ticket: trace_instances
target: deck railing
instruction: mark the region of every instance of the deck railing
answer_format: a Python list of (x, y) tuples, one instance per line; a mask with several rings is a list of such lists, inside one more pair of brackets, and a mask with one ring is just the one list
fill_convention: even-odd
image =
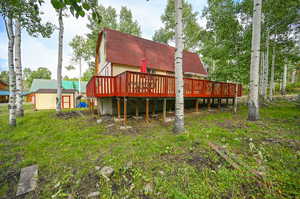
[[(151, 74), (127, 71), (116, 76), (93, 76), (91, 80), (87, 83), (87, 97), (110, 97), (114, 96), (119, 97), (175, 97), (175, 77), (171, 76)], [(226, 98), (235, 97), (236, 87), (237, 84), (237, 96), (242, 96), (242, 86), (239, 84), (220, 82), (205, 80), (194, 79), (190, 78), (184, 78), (184, 97), (205, 97)]]

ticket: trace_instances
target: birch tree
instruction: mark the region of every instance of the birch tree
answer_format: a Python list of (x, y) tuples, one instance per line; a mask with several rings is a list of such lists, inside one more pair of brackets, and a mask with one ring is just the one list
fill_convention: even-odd
[(269, 98), (272, 102), (273, 98), (273, 94), (275, 86), (274, 85), (275, 66), (275, 61), (276, 55), (275, 46), (273, 46), (272, 61), (271, 72), (270, 83), (269, 94)]
[(287, 59), (285, 59), (284, 68), (283, 72), (282, 87), (281, 94), (284, 95), (286, 94), (286, 90), (287, 76), (287, 70), (288, 66), (287, 65)]
[(9, 75), (9, 93), (10, 91), (9, 100), (9, 106), (8, 104), (9, 112), (9, 125), (12, 126), (16, 126), (16, 82), (14, 64), (14, 38), (13, 21), (11, 17), (7, 17), (7, 22), (5, 18), (7, 32), (8, 40), (8, 55)]
[(92, 17), (96, 20), (100, 20), (100, 15), (95, 8), (96, 8), (97, 4), (97, 0), (91, 0), (87, 1), (81, 0), (72, 0), (64, 1), (56, 0), (52, 0), (51, 3), (53, 7), (57, 10), (58, 14), (59, 29), (58, 50), (57, 76), (57, 88), (56, 107), (56, 111), (57, 113), (61, 112), (61, 107), (62, 85), (62, 72), (63, 50), (63, 35), (64, 31), (63, 20), (63, 10), (69, 10), (73, 16), (77, 17), (76, 18), (85, 16), (85, 11), (89, 11), (91, 8), (92, 12)]
[(260, 51), (261, 29), (261, 14), (262, 0), (254, 0), (253, 15), (253, 23), (252, 36), (251, 55), (250, 76), (250, 90), (248, 104), (248, 120), (253, 121), (255, 121), (259, 119), (259, 102), (258, 93), (259, 73), (259, 69)]
[(64, 30), (63, 23), (63, 10), (61, 7), (58, 12), (59, 31), (58, 50), (58, 56), (57, 75), (57, 89), (56, 108), (56, 113), (61, 112), (61, 107), (62, 89), (62, 69), (63, 45), (63, 34)]
[(24, 114), (23, 105), (23, 96), (22, 98), (23, 85), (22, 81), (23, 81), (22, 75), (21, 56), (21, 24), (19, 20), (17, 18), (15, 21), (15, 43), (14, 41), (15, 47), (15, 65), (16, 83), (16, 112), (17, 116), (21, 116), (21, 118)]
[(175, 56), (175, 81), (176, 91), (175, 112), (175, 122), (174, 129), (173, 129), (175, 133), (179, 133), (184, 132), (184, 96), (183, 71), (183, 36), (182, 15), (182, 0), (175, 0), (176, 25), (175, 36), (176, 45)]
[(82, 36), (76, 35), (69, 44), (72, 47), (73, 51), (73, 55), (72, 60), (77, 63), (79, 64), (79, 79), (78, 77), (79, 83), (79, 95), (81, 95), (81, 86), (82, 68), (82, 62), (85, 58), (86, 60), (88, 59), (86, 53), (88, 51), (87, 46), (87, 41)]
[(269, 30), (267, 30), (266, 41), (266, 52), (264, 54), (264, 72), (263, 89), (263, 99), (266, 100), (267, 100), (267, 94), (269, 78), (269, 33), (270, 35)]
[(294, 68), (292, 72), (291, 83), (296, 83), (297, 70), (295, 69)]
[[(16, 113), (21, 116), (23, 115), (22, 96), (22, 79), (21, 56), (21, 30), (22, 26), (31, 36), (36, 36), (36, 33), (40, 33), (44, 36), (51, 35), (53, 26), (49, 22), (44, 25), (41, 22), (39, 7), (43, 2), (38, 0), (25, 0), (21, 1), (9, 0), (4, 1), (0, 1), (0, 13), (4, 21), (7, 32), (8, 42), (8, 48), (9, 82), (10, 91), (9, 110), (9, 124), (15, 127), (16, 123)], [(15, 22), (15, 34), (14, 31), (14, 20)], [(17, 96), (17, 106), (16, 103), (16, 94)], [(14, 50), (15, 52), (15, 61), (14, 58)]]

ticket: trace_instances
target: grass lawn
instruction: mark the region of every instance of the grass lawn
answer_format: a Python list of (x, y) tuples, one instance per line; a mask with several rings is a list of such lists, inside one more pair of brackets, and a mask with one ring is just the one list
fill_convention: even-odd
[[(17, 128), (12, 128), (7, 125), (7, 112), (6, 107), (0, 107), (0, 198), (14, 198), (21, 167), (38, 164), (39, 168), (38, 190), (23, 197), (25, 198), (85, 198), (89, 193), (99, 191), (99, 198), (159, 198), (184, 199), (219, 198), (300, 198), (300, 107), (298, 103), (279, 100), (261, 109), (261, 120), (257, 122), (247, 122), (247, 108), (242, 106), (237, 114), (233, 114), (229, 111), (215, 112), (208, 113), (205, 109), (198, 113), (192, 113), (186, 114), (186, 133), (178, 135), (172, 134), (172, 124), (164, 124), (156, 119), (148, 124), (141, 121), (129, 120), (130, 129), (120, 130), (120, 124), (107, 121), (97, 125), (95, 117), (87, 114), (83, 117), (75, 114), (74, 117), (57, 117), (54, 111), (43, 111), (33, 112), (27, 104), (25, 112), (26, 117), (18, 119)], [(208, 142), (212, 142), (224, 147), (230, 156), (246, 166), (239, 170), (234, 168), (209, 147)], [(110, 181), (102, 177), (95, 167), (111, 166), (115, 172)], [(257, 179), (250, 171), (254, 169), (262, 174), (264, 179)]]

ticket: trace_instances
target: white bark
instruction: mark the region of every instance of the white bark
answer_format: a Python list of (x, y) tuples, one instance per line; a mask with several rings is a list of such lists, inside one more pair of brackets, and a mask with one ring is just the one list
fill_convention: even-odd
[(184, 131), (184, 97), (183, 70), (183, 35), (182, 14), (182, 0), (175, 0), (176, 23), (175, 37), (176, 41), (175, 62), (175, 75), (176, 83), (175, 81), (176, 89), (176, 94), (175, 113), (175, 120), (174, 131), (175, 133), (179, 133)]
[(234, 113), (238, 112), (237, 111), (237, 107), (238, 101), (237, 102), (238, 98), (238, 85), (236, 82), (235, 87), (235, 93), (234, 106)]
[(81, 95), (81, 76), (82, 62), (80, 57), (79, 62), (79, 95)]
[(259, 69), (260, 67), (259, 72), (259, 93), (262, 97), (263, 94), (263, 90), (265, 89), (263, 89), (264, 73), (264, 59), (263, 52), (261, 52), (260, 55), (260, 65)]
[(269, 79), (268, 76), (269, 78), (269, 30), (267, 30), (266, 47), (266, 49), (264, 61), (265, 61), (264, 66), (264, 83), (263, 90), (264, 88), (263, 95), (263, 99), (266, 100), (267, 100), (267, 91)]
[(17, 19), (15, 22), (15, 64), (16, 82), (16, 104), (17, 108), (16, 112), (17, 116), (24, 116), (23, 103), (23, 99), (22, 94), (23, 90), (22, 75), (21, 54), (21, 25), (19, 21)]
[(6, 29), (7, 27), (8, 45), (8, 55), (9, 75), (9, 93), (10, 91), (9, 100), (9, 106), (8, 104), (9, 112), (9, 125), (12, 126), (16, 126), (16, 80), (14, 68), (14, 39), (13, 20), (10, 18), (7, 19), (7, 24)]
[(286, 90), (287, 76), (287, 59), (285, 59), (284, 69), (283, 74), (282, 89), (282, 95), (285, 95), (286, 94)]
[(291, 83), (296, 83), (296, 78), (297, 70), (295, 69), (294, 68), (292, 72)]
[(63, 48), (63, 34), (64, 30), (63, 23), (62, 9), (60, 9), (59, 12), (59, 34), (58, 51), (58, 57), (57, 74), (57, 93), (56, 108), (56, 112), (60, 112), (61, 110), (62, 104), (61, 106), (62, 90), (62, 66)]
[(259, 101), (258, 94), (259, 72), (260, 51), (261, 29), (261, 14), (262, 0), (254, 0), (253, 15), (253, 24), (252, 37), (251, 56), (250, 77), (250, 88), (248, 104), (248, 120), (253, 121), (258, 120), (259, 118)]
[(270, 100), (273, 100), (273, 93), (275, 88), (274, 83), (274, 79), (275, 65), (275, 61), (276, 55), (275, 46), (273, 46), (272, 62), (271, 71), (271, 77), (270, 81), (269, 96)]

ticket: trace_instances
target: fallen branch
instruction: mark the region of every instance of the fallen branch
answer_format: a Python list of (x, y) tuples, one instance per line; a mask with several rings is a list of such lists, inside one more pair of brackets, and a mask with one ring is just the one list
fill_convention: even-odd
[(227, 153), (223, 147), (217, 145), (210, 142), (207, 144), (220, 156), (232, 166), (233, 168), (238, 170), (241, 171), (241, 167), (242, 167), (246, 169), (251, 173), (257, 178), (260, 179), (264, 178), (263, 177), (259, 172), (253, 169), (249, 169), (249, 167), (243, 163), (239, 162), (238, 161), (235, 157), (229, 155), (229, 153)]

